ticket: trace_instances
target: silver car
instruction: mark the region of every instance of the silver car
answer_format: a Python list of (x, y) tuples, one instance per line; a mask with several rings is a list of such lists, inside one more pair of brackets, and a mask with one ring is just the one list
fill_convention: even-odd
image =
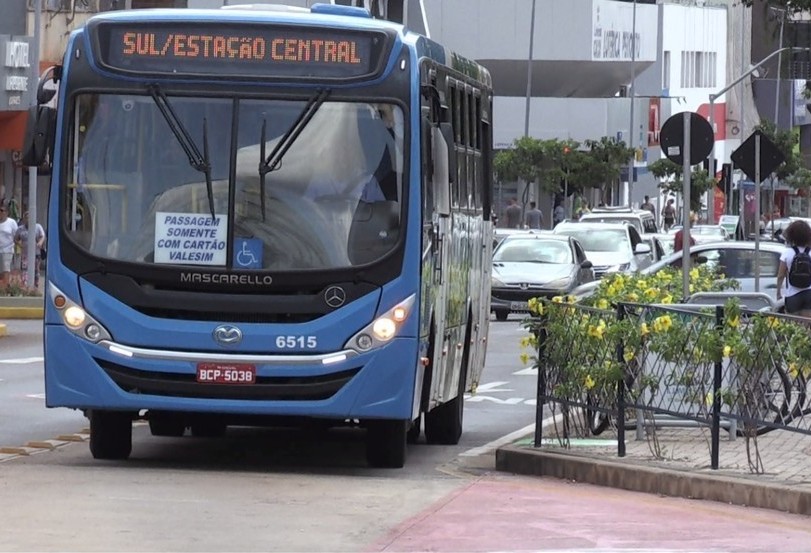
[(607, 273), (618, 272), (635, 273), (652, 264), (651, 247), (641, 236), (634, 226), (625, 222), (609, 223), (578, 222), (563, 222), (556, 226), (553, 232), (574, 237), (579, 241), (586, 253), (586, 257), (593, 263), (595, 277), (600, 278)]

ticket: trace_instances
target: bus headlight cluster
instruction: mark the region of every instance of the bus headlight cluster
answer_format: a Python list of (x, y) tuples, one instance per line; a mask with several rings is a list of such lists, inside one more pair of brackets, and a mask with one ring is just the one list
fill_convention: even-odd
[(411, 295), (380, 316), (356, 334), (347, 342), (346, 347), (362, 353), (383, 345), (396, 337), (410, 313), (417, 295)]
[(105, 339), (110, 340), (111, 336), (107, 330), (91, 316), (77, 303), (72, 300), (49, 281), (48, 285), (51, 302), (58, 311), (66, 328), (76, 335), (91, 342), (95, 343)]

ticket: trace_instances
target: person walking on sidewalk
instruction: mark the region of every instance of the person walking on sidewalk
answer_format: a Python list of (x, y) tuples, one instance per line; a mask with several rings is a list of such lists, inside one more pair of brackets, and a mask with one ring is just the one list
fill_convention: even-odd
[[(806, 255), (811, 249), (811, 227), (804, 220), (797, 220), (788, 225), (783, 233), (787, 247), (781, 255), (778, 270), (776, 295), (777, 299), (785, 298), (785, 312), (791, 314), (807, 317), (811, 317), (811, 285), (809, 277), (797, 274), (802, 270), (806, 273), (811, 271), (811, 260)], [(798, 262), (794, 263), (796, 257)]]
[[(21, 253), (21, 267), (23, 283), (28, 285), (27, 278), (27, 265), (28, 253), (29, 222), (28, 224), (29, 215), (28, 211), (23, 213), (22, 218), (15, 234), (15, 242), (19, 245)], [(42, 257), (41, 252), (44, 247), (45, 239), (45, 232), (43, 227), (37, 222), (35, 229), (35, 254), (34, 277), (34, 287), (39, 288), (39, 271)]]
[(0, 205), (0, 293), (8, 289), (14, 253), (15, 237), (18, 228), (16, 221), (8, 216), (6, 205)]

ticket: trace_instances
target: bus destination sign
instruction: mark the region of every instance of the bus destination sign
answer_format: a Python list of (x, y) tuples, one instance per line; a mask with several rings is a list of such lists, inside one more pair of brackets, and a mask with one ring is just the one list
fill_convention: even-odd
[(274, 78), (315, 78), (354, 79), (374, 75), (377, 71), (385, 38), (384, 34), (326, 29), (262, 26), (239, 27), (218, 25), (206, 27), (197, 25), (193, 28), (175, 25), (116, 25), (99, 26), (99, 43), (102, 63), (109, 68), (130, 73), (229, 77)]

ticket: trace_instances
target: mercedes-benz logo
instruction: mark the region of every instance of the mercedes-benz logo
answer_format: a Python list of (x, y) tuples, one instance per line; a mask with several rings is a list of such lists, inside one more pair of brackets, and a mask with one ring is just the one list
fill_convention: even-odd
[(239, 328), (231, 325), (220, 325), (214, 329), (213, 334), (214, 340), (221, 345), (226, 346), (232, 346), (240, 343), (243, 337), (242, 332)]
[(332, 308), (336, 308), (341, 306), (345, 303), (346, 299), (346, 294), (343, 288), (336, 286), (329, 286), (324, 293), (324, 298), (325, 302), (328, 306)]

